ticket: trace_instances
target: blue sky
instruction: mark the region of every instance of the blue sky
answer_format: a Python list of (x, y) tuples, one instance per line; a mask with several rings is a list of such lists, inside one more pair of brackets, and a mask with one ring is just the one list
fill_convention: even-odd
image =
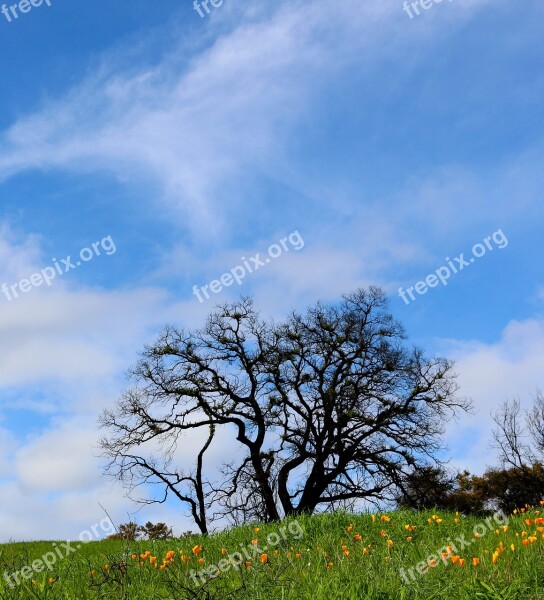
[[(116, 253), (100, 256), (10, 302), (0, 294), (0, 329), (3, 351), (0, 361), (0, 539), (74, 536), (102, 518), (99, 501), (121, 522), (133, 507), (119, 487), (100, 477), (95, 423), (102, 408), (111, 405), (125, 385), (124, 373), (165, 322), (198, 327), (214, 302), (200, 304), (192, 293), (193, 285), (202, 286), (297, 229), (305, 241), (303, 250), (289, 252), (213, 298), (221, 302), (251, 292), (265, 315), (276, 318), (316, 300), (333, 300), (358, 286), (381, 285), (390, 293), (392, 309), (416, 344), (456, 359), (462, 393), (473, 398), (476, 414), (447, 425), (452, 465), (480, 471), (494, 461), (489, 446), (489, 412), (503, 400), (516, 396), (529, 403), (531, 393), (544, 386), (542, 241), (544, 165), (542, 3), (475, 0), (441, 2), (410, 21), (398, 1), (228, 1), (201, 19), (188, 1), (132, 2), (53, 0), (9, 23), (0, 13), (0, 283), (12, 284), (109, 235), (115, 241)], [(423, 279), (500, 228), (509, 245), (492, 251), (407, 306), (396, 293)], [(168, 520), (182, 531), (188, 525), (175, 506), (147, 508), (141, 518)], [(229, 448), (215, 448), (217, 461)]]

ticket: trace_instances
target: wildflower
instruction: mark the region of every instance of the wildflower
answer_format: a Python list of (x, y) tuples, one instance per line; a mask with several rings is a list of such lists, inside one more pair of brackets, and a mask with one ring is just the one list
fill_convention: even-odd
[(457, 564), (459, 561), (460, 557), (457, 555), (452, 555), (451, 557), (450, 555), (450, 559), (452, 563), (453, 564)]
[(465, 565), (466, 561), (464, 558), (460, 558), (458, 563), (460, 567), (463, 567)]
[(198, 563), (201, 565), (203, 565), (205, 561), (204, 558), (200, 558), (199, 560), (198, 558)]
[(327, 569), (332, 569), (334, 565), (334, 563), (330, 562), (328, 562), (326, 566)]
[(257, 545), (258, 543), (258, 538), (254, 538), (256, 539), (252, 539), (251, 542), (252, 545)]
[(266, 564), (268, 562), (268, 558), (267, 554), (263, 553), (260, 558), (262, 564)]
[(387, 516), (387, 515), (383, 515), (379, 518), (384, 522), (390, 522), (390, 517)]
[(376, 519), (376, 517), (373, 513), (372, 515), (372, 522), (375, 523)]
[(351, 532), (353, 529), (353, 524), (349, 524), (347, 528), (347, 532)]
[(133, 559), (131, 560), (137, 560), (138, 556), (137, 554), (132, 554), (131, 558)]
[(472, 562), (473, 566), (478, 566), (478, 565), (480, 561), (480, 559), (475, 557), (476, 558), (472, 558)]
[(362, 536), (359, 534), (357, 534), (353, 536), (353, 539), (356, 541), (360, 541), (362, 540)]
[(203, 549), (201, 545), (197, 545), (192, 548), (192, 551), (195, 556), (197, 556)]
[(495, 551), (492, 556), (492, 560), (493, 564), (497, 564), (495, 563), (497, 562), (499, 557), (499, 553), (496, 551)]
[(525, 519), (525, 523), (527, 526), (531, 526), (533, 522), (531, 519)]
[(389, 539), (388, 538), (387, 543), (388, 547), (391, 548), (395, 545), (394, 544), (393, 540)]
[(227, 553), (227, 549), (224, 547), (222, 547), (221, 550), (221, 552), (223, 556)]
[(409, 536), (405, 539), (410, 543), (411, 543), (413, 538), (412, 536)]
[(258, 534), (260, 530), (261, 529), (257, 527), (256, 526), (253, 530), (255, 534)]
[(301, 558), (301, 554), (300, 553), (296, 553), (295, 555), (296, 559), (300, 559)]
[(246, 561), (245, 564), (246, 568), (250, 569), (251, 567), (251, 563), (252, 565), (251, 561)]
[(515, 550), (515, 545), (512, 543), (510, 547), (512, 552), (516, 551)]
[(150, 564), (155, 564), (157, 557), (155, 556), (150, 556), (149, 560)]
[(165, 556), (166, 560), (172, 560), (175, 555), (175, 552), (171, 550), (167, 552)]

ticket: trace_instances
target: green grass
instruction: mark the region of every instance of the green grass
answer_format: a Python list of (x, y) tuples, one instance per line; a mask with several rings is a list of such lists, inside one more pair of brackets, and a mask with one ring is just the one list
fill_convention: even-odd
[[(500, 524), (475, 517), (461, 517), (448, 513), (437, 513), (442, 522), (432, 518), (433, 512), (390, 512), (388, 522), (377, 516), (337, 513), (291, 520), (278, 524), (259, 525), (258, 533), (250, 526), (239, 527), (207, 538), (196, 536), (157, 542), (135, 542), (107, 541), (86, 543), (68, 557), (56, 561), (51, 571), (36, 573), (13, 588), (8, 587), (3, 572), (12, 573), (55, 549), (52, 542), (13, 543), (0, 546), (0, 598), (97, 599), (210, 599), (284, 600), (443, 599), (454, 600), (495, 599), (544, 600), (543, 536), (544, 524), (533, 522), (539, 516), (534, 509), (525, 513), (509, 516), (507, 532)], [(251, 566), (230, 567), (218, 576), (198, 586), (189, 575), (190, 571), (208, 568), (244, 547), (252, 555), (252, 539), (262, 548), (270, 534), (279, 534), (279, 544), (267, 546), (267, 564), (262, 564), (260, 552), (251, 558)], [(415, 565), (436, 554), (437, 565), (424, 574), (416, 573)], [(458, 550), (443, 562), (437, 554), (452, 539)], [(161, 566), (168, 551), (175, 552), (173, 561), (162, 570), (150, 562), (150, 557), (156, 557), (156, 565)], [(406, 583), (399, 571), (413, 569), (415, 581)], [(471, 544), (463, 549), (456, 539), (463, 535)], [(504, 549), (493, 564), (493, 555), (501, 541)], [(482, 535), (475, 540), (472, 529), (479, 524)], [(201, 544), (203, 549), (196, 557), (191, 548)], [(406, 531), (405, 525), (416, 525), (414, 532)], [(473, 557), (481, 559), (477, 567), (472, 564)]]

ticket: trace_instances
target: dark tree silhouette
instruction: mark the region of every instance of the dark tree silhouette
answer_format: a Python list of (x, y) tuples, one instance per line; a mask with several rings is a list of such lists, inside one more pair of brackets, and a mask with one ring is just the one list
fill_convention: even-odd
[[(272, 521), (287, 515), (296, 515), (360, 502), (390, 500), (408, 473), (425, 464), (438, 464), (436, 458), (446, 417), (469, 406), (468, 400), (459, 399), (451, 362), (441, 358), (426, 358), (420, 349), (407, 347), (403, 327), (390, 315), (385, 294), (375, 287), (344, 296), (336, 305), (317, 304), (302, 314), (296, 312), (279, 325), (262, 321), (249, 298), (219, 308), (210, 315), (204, 329), (190, 332), (168, 327), (153, 346), (146, 348), (133, 373), (135, 385), (101, 421), (108, 432), (102, 441), (111, 473), (133, 486), (153, 482), (164, 487), (163, 501), (170, 492), (189, 505), (201, 532), (211, 507), (214, 517), (227, 514), (234, 520), (262, 519)], [(223, 476), (213, 481), (203, 479), (203, 458), (219, 427), (233, 433), (242, 450), (239, 459), (223, 466)], [(206, 440), (195, 459), (195, 473), (182, 475), (170, 466), (176, 445), (189, 430), (203, 430)], [(154, 458), (142, 458), (141, 448), (148, 444), (155, 446)]]
[(451, 510), (452, 506), (451, 501), (451, 496), (456, 488), (456, 480), (455, 475), (449, 472), (443, 466), (424, 466), (413, 471), (407, 475), (399, 488), (397, 499), (398, 506), (418, 510), (436, 508), (446, 509)]

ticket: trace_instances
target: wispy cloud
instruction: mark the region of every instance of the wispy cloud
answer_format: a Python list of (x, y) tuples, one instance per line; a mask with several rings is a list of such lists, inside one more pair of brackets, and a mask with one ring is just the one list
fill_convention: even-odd
[[(289, 174), (289, 152), (285, 153), (297, 123), (303, 122), (308, 112), (319, 112), (319, 91), (334, 83), (335, 75), (349, 69), (374, 69), (381, 60), (401, 51), (403, 44), (422, 34), (439, 35), (446, 23), (441, 22), (408, 28), (396, 0), (364, 5), (352, 0), (334, 4), (321, 0), (283, 3), (264, 18), (258, 14), (244, 20), (244, 9), (236, 14), (243, 22), (220, 34), (212, 45), (184, 64), (179, 60), (176, 48), (155, 65), (130, 70), (130, 75), (116, 69), (118, 58), (105, 59), (98, 73), (83, 80), (74, 89), (12, 125), (3, 135), (0, 144), (0, 176), (5, 178), (27, 169), (105, 170), (125, 179), (156, 181), (162, 197), (169, 199), (198, 230), (220, 227), (226, 211), (239, 208), (239, 187), (259, 174), (281, 181)], [(483, 0), (463, 3), (471, 11), (487, 3)]]

